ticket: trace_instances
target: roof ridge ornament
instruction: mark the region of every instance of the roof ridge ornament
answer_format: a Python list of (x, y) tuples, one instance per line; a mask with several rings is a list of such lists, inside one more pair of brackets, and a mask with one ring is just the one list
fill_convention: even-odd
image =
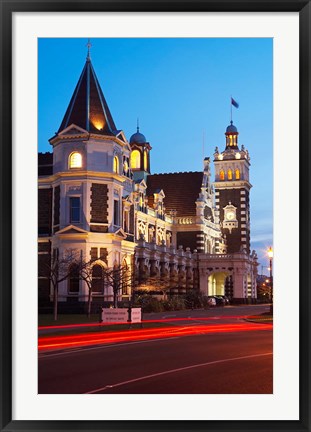
[(92, 46), (91, 41), (90, 43), (90, 38), (88, 38), (88, 43), (86, 45), (88, 50), (87, 52), (87, 56), (86, 60), (89, 61), (91, 60), (90, 55), (90, 49)]

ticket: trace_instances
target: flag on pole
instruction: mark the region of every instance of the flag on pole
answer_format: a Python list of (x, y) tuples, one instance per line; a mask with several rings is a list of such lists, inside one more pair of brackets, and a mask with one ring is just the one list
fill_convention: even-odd
[(239, 108), (239, 103), (237, 102), (231, 97), (231, 103), (234, 107)]

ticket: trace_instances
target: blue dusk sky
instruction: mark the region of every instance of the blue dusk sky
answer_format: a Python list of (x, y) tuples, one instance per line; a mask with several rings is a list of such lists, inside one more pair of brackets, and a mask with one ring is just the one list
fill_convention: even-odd
[[(233, 121), (239, 132), (239, 146), (244, 145), (251, 156), (250, 181), (253, 186), (251, 190), (251, 248), (256, 250), (260, 261), (259, 271), (268, 274), (266, 250), (272, 244), (273, 136), (273, 40), (266, 38), (158, 38), (153, 39), (135, 38), (106, 38), (91, 40), (91, 60), (117, 127), (123, 130), (128, 140), (135, 131), (139, 117), (140, 132), (144, 134), (151, 145), (151, 173), (198, 171), (203, 170), (203, 155), (212, 158), (216, 146), (223, 151), (225, 147), (225, 131), (230, 122), (230, 95), (239, 103), (239, 109), (233, 108)], [(59, 127), (84, 65), (87, 52), (87, 40), (78, 38), (41, 38), (38, 42), (39, 57), (38, 78), (38, 144), (40, 152), (53, 151), (48, 141)]]

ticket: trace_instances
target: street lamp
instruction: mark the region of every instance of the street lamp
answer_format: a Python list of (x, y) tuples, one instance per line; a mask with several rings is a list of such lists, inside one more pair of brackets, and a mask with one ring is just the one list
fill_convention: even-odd
[(273, 314), (273, 280), (272, 269), (273, 251), (272, 247), (270, 246), (267, 253), (268, 253), (270, 268), (270, 298), (271, 302), (270, 309), (271, 314)]

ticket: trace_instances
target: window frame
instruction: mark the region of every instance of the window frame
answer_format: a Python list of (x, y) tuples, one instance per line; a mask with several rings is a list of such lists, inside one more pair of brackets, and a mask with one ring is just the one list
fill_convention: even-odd
[[(137, 170), (141, 169), (141, 152), (137, 149), (133, 149), (131, 153), (130, 162), (131, 169), (139, 169)], [(138, 162), (137, 166), (133, 166), (133, 162), (132, 164), (133, 158), (133, 154), (136, 154), (137, 151), (138, 158)]]
[(117, 174), (121, 173), (120, 172), (120, 163), (119, 159), (117, 155), (116, 154), (113, 158), (113, 172)]
[[(72, 267), (76, 267), (77, 271), (77, 276), (73, 276), (71, 273), (72, 270), (70, 270), (70, 273), (67, 279), (67, 289), (68, 295), (74, 295), (78, 296), (80, 292), (80, 280), (79, 269), (78, 265), (73, 263), (73, 264), (70, 265), (70, 269)], [(77, 284), (78, 290), (76, 291), (72, 291), (71, 288), (72, 283)]]
[[(68, 158), (68, 167), (70, 170), (81, 169), (83, 166), (83, 159), (82, 154), (78, 151), (75, 151), (71, 152)], [(81, 159), (81, 164), (78, 166), (72, 166), (72, 159), (75, 155), (79, 155)]]
[[(69, 199), (69, 223), (72, 224), (80, 224), (81, 222), (81, 196), (70, 196)], [(76, 209), (78, 208), (79, 210), (79, 218), (78, 220), (74, 220), (72, 217), (72, 209)], [(72, 201), (76, 199), (79, 203), (79, 207), (72, 207)]]
[[(91, 279), (92, 294), (105, 296), (105, 284), (104, 269), (105, 269), (104, 265), (96, 261), (92, 267), (92, 281)], [(101, 270), (101, 277), (97, 276), (93, 277), (93, 271), (95, 267), (99, 266)], [(100, 291), (96, 290), (94, 290), (93, 281), (94, 278), (94, 283), (98, 282), (100, 279), (101, 283), (101, 289)]]
[(117, 227), (121, 227), (120, 206), (120, 200), (115, 198), (113, 200), (113, 225)]

